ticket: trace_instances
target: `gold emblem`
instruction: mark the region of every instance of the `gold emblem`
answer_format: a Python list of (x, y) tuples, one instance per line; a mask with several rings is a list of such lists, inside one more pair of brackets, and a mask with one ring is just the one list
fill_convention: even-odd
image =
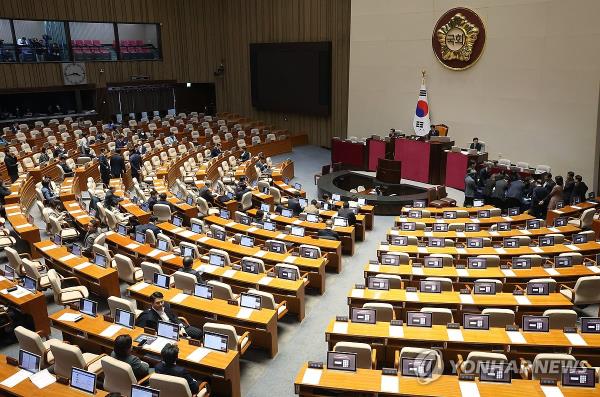
[(448, 23), (439, 28), (436, 33), (437, 38), (441, 46), (442, 59), (448, 61), (452, 60), (469, 61), (476, 41), (479, 33), (479, 28), (467, 20), (461, 13), (457, 13), (450, 19)]

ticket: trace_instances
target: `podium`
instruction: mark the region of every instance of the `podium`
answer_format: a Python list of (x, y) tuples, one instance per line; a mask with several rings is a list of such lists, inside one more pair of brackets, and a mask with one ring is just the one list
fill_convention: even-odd
[(415, 181), (437, 185), (444, 184), (446, 173), (446, 161), (445, 150), (451, 148), (454, 143), (453, 141), (447, 142), (424, 141), (402, 138), (395, 138), (394, 147), (394, 159), (402, 162), (404, 178)]
[(378, 162), (376, 178), (378, 180), (387, 183), (391, 183), (400, 184), (401, 178), (401, 174), (402, 162), (397, 160), (390, 160), (382, 158), (379, 158)]

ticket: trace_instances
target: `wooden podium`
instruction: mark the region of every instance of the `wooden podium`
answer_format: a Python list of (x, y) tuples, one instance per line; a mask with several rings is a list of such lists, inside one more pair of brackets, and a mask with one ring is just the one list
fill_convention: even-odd
[(392, 183), (399, 184), (401, 180), (401, 172), (402, 162), (397, 160), (392, 160), (381, 158), (379, 158), (377, 168), (376, 179), (386, 183)]

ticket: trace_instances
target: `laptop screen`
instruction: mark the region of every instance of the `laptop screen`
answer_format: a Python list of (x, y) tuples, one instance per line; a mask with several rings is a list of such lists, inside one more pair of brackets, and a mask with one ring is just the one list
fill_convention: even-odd
[(245, 215), (240, 215), (239, 218), (239, 222), (244, 225), (250, 225), (252, 221), (251, 222), (251, 218)]
[(105, 256), (101, 254), (95, 253), (94, 258), (94, 262), (95, 264), (104, 268), (108, 267), (107, 266), (107, 261), (106, 256)]
[(189, 206), (193, 206), (194, 202), (194, 198), (192, 196), (188, 196), (186, 200), (186, 202)]
[(272, 252), (281, 253), (285, 252), (286, 250), (285, 244), (283, 242), (275, 241), (269, 241), (267, 245), (268, 249)]
[(284, 209), (281, 210), (281, 215), (284, 217), (289, 217), (289, 218), (293, 217), (293, 213), (292, 210), (284, 208)]
[(468, 329), (489, 330), (489, 315), (485, 314), (471, 314), (465, 313), (463, 316), (463, 328)]
[(178, 227), (181, 227), (183, 223), (183, 218), (182, 218), (178, 216), (173, 216), (172, 219), (172, 224)]
[(445, 245), (445, 240), (444, 238), (434, 237), (430, 237), (428, 240), (428, 246), (431, 247), (444, 247)]
[(299, 201), (299, 204), (301, 208), (305, 208), (308, 204), (308, 201), (306, 199), (302, 198), (301, 198), (297, 201)]
[(124, 236), (127, 236), (127, 230), (126, 226), (122, 224), (118, 224), (117, 229), (118, 234), (120, 234)]
[(586, 367), (562, 367), (562, 386), (583, 387), (589, 387), (594, 388), (595, 386), (596, 378), (595, 369)]
[(481, 207), (485, 204), (484, 200), (480, 199), (474, 199), (473, 202), (473, 206), (476, 207)]
[(230, 212), (226, 210), (222, 209), (221, 208), (219, 215), (221, 218), (225, 219), (229, 219), (230, 217)]
[(422, 379), (425, 378), (430, 378), (432, 377), (435, 360), (430, 358), (415, 358), (403, 357), (401, 363), (401, 375), (404, 376), (417, 377)]
[(158, 336), (177, 341), (179, 338), (179, 325), (169, 322), (162, 321), (158, 320), (157, 333)]
[(490, 211), (488, 210), (479, 210), (477, 216), (478, 214), (478, 218), (490, 218)]
[(419, 288), (420, 292), (429, 293), (441, 293), (441, 282), (436, 280), (422, 280), (421, 279)]
[(248, 260), (242, 260), (241, 264), (242, 270), (242, 271), (250, 273), (257, 274), (259, 273), (259, 266), (256, 262)]
[(355, 308), (351, 308), (351, 321), (355, 323), (359, 323), (374, 324), (376, 323), (376, 309)]
[(158, 239), (157, 244), (157, 249), (158, 249), (165, 252), (168, 251), (168, 241), (163, 239)]
[(331, 199), (334, 201), (341, 201), (341, 196), (338, 194), (332, 194)]
[(407, 326), (428, 327), (432, 327), (432, 313), (428, 312), (423, 312), (407, 311)]
[(279, 266), (281, 267), (276, 267), (277, 273), (277, 277), (283, 279), (294, 281), (296, 281), (298, 276), (297, 271), (294, 269), (283, 267)]
[(145, 244), (146, 237), (145, 239), (145, 233), (141, 232), (136, 232), (135, 235), (135, 240), (136, 242), (141, 244)]
[(62, 245), (62, 239), (60, 234), (55, 234), (53, 237), (53, 241), (55, 245)]
[(198, 223), (192, 223), (191, 226), (191, 231), (195, 233), (202, 233), (202, 225)]
[(335, 370), (350, 371), (356, 371), (356, 361), (357, 353), (345, 353), (328, 351), (327, 356), (327, 369)]
[(307, 214), (306, 217), (306, 221), (310, 222), (315, 223), (319, 222), (319, 219), (317, 215), (315, 214)]
[(305, 231), (303, 227), (296, 226), (292, 226), (291, 229), (291, 234), (300, 237), (304, 237), (304, 235)]
[(358, 197), (357, 202), (360, 206), (362, 206), (366, 205), (366, 199), (362, 198), (359, 198)]
[(425, 208), (426, 206), (426, 201), (424, 200), (414, 200), (413, 203), (413, 207), (416, 208)]
[(27, 276), (22, 276), (23, 287), (33, 293), (37, 292), (37, 280)]
[(260, 208), (263, 212), (267, 212), (267, 214), (270, 210), (270, 205), (266, 203), (261, 203)]
[(261, 296), (259, 295), (250, 294), (246, 293), (241, 293), (240, 300), (240, 306), (243, 307), (258, 310), (261, 308)]
[(422, 212), (419, 210), (410, 210), (408, 216), (410, 218), (415, 218), (417, 219), (422, 218)]
[(498, 222), (496, 225), (497, 230), (500, 231), (509, 231), (511, 228), (511, 223), (509, 222)]
[(516, 207), (513, 207), (508, 209), (508, 215), (511, 216), (515, 216), (519, 215), (520, 211), (520, 208)]
[(333, 224), (334, 226), (347, 227), (348, 225), (348, 219), (347, 219), (343, 217), (333, 217)]
[(160, 397), (160, 393), (159, 390), (148, 387), (137, 385), (132, 385), (131, 388), (131, 397)]
[(208, 331), (204, 331), (203, 336), (203, 346), (206, 348), (222, 352), (227, 352), (228, 342), (228, 336)]
[(522, 258), (518, 257), (516, 258), (512, 258), (512, 267), (515, 269), (530, 269), (531, 267), (531, 258)]
[(194, 247), (191, 247), (186, 245), (181, 247), (181, 253), (183, 257), (188, 257), (195, 258), (195, 251)]
[(534, 316), (524, 315), (523, 320), (522, 327), (523, 331), (532, 332), (549, 332), (549, 316)]
[(96, 374), (77, 368), (73, 367), (71, 371), (70, 386), (74, 388), (85, 392), (94, 394), (96, 387)]
[(457, 212), (455, 211), (444, 211), (443, 214), (443, 218), (446, 219), (456, 219), (457, 217)]
[(555, 244), (553, 236), (540, 236), (538, 241), (540, 247), (547, 246), (551, 246)]
[(32, 353), (22, 349), (19, 349), (19, 367), (30, 372), (35, 373), (40, 372), (41, 360), (41, 356)]
[(295, 182), (294, 187), (296, 190), (300, 190), (302, 189), (302, 185), (300, 183), (296, 183)]
[(90, 209), (89, 212), (89, 216), (91, 217), (95, 217), (96, 213), (96, 210), (94, 209)]
[(389, 280), (387, 278), (379, 277), (369, 277), (368, 280), (368, 287), (369, 289), (378, 290), (389, 290), (390, 286), (389, 284)]
[(170, 283), (170, 277), (167, 275), (159, 273), (154, 273), (154, 275), (153, 280), (155, 285), (166, 289), (169, 289)]
[(212, 253), (210, 254), (209, 255), (209, 264), (215, 266), (224, 267), (225, 260), (224, 259), (222, 256), (217, 254)]
[(562, 227), (567, 225), (568, 221), (568, 219), (564, 217), (559, 217), (561, 218), (556, 218), (554, 222), (554, 226), (557, 227)]
[(84, 314), (85, 314), (96, 317), (97, 313), (97, 302), (88, 299), (82, 298), (81, 297), (79, 304), (79, 311)]
[(254, 245), (254, 238), (253, 238), (249, 236), (245, 236), (243, 235), (240, 240), (240, 244), (243, 246), (248, 247), (253, 247)]
[(212, 230), (213, 239), (214, 238), (218, 240), (225, 241), (226, 239), (226, 233), (220, 229), (214, 228)]
[(503, 240), (503, 244), (504, 248), (519, 248), (519, 240), (516, 238), (506, 238)]
[(197, 283), (195, 283), (194, 290), (193, 295), (199, 297), (206, 299), (210, 299), (209, 300), (213, 298), (213, 287), (207, 284)]
[(541, 223), (539, 219), (534, 219), (532, 220), (528, 220), (526, 224), (528, 230), (529, 229), (538, 229), (541, 227)]
[(549, 285), (548, 283), (540, 282), (529, 282), (527, 285), (527, 294), (530, 295), (548, 295), (549, 293)]
[(132, 329), (134, 328), (135, 318), (135, 314), (131, 312), (117, 308), (115, 311), (115, 324), (116, 324)]
[(81, 256), (81, 254), (82, 250), (81, 245), (77, 244), (73, 244), (73, 245), (71, 249), (71, 253), (76, 256)]
[(583, 234), (579, 233), (577, 234), (573, 234), (572, 237), (572, 242), (575, 244), (582, 244), (587, 242), (588, 241), (587, 234)]
[(574, 259), (570, 256), (556, 256), (554, 259), (554, 263), (556, 268), (561, 268), (572, 267), (573, 265), (572, 259)]
[(266, 220), (263, 224), (263, 228), (266, 230), (270, 231), (274, 231), (276, 230), (276, 226), (275, 223), (267, 221)]

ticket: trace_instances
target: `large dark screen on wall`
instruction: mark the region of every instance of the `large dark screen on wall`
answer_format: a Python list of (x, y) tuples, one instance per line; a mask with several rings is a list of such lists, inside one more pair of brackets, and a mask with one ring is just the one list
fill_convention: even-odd
[(260, 110), (266, 110), (297, 113), (319, 115), (330, 115), (331, 91), (331, 42), (311, 42), (309, 43), (270, 43), (250, 44), (251, 76), (252, 105)]

